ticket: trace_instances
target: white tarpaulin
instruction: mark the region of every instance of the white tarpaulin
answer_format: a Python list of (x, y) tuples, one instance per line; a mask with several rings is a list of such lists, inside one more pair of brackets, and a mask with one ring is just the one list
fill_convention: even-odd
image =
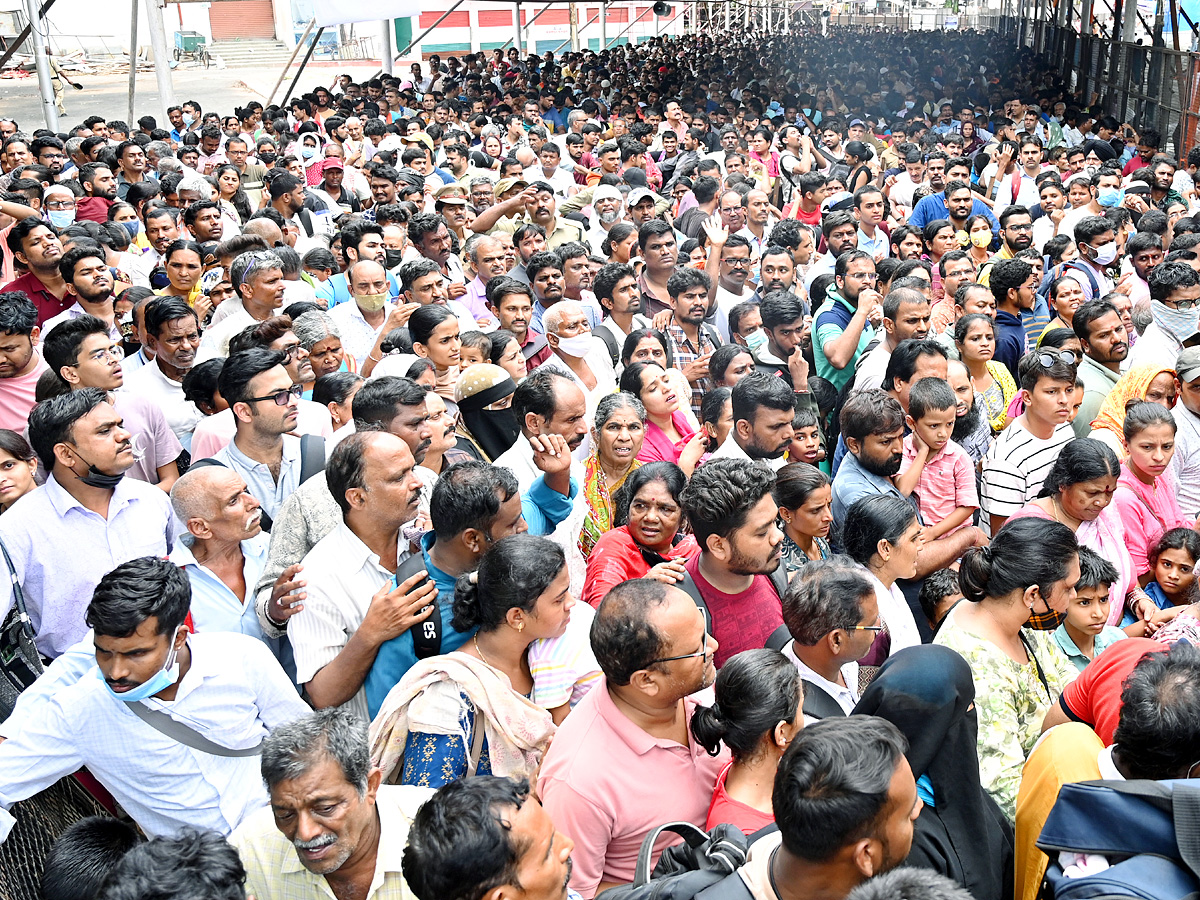
[(317, 26), (325, 27), (359, 22), (415, 16), (422, 12), (422, 4), (416, 0), (375, 0), (371, 3), (364, 3), (359, 0), (312, 0), (313, 12)]

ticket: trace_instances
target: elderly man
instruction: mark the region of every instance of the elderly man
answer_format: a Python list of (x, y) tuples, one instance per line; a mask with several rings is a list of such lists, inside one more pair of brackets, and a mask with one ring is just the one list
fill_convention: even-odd
[(600, 398), (616, 390), (616, 381), (611, 359), (603, 342), (592, 335), (586, 311), (579, 301), (564, 299), (551, 307), (542, 318), (547, 340), (553, 355), (540, 366), (544, 368), (555, 369), (575, 381), (587, 398), (588, 415), (590, 419)]
[(491, 331), (497, 327), (497, 319), (488, 307), (486, 296), (487, 285), (494, 279), (506, 275), (506, 259), (505, 248), (498, 239), (490, 236), (478, 236), (470, 246), (469, 257), (477, 276), (467, 285), (467, 289), (461, 300), (474, 317), (482, 330)]
[[(697, 702), (690, 696), (712, 683), (716, 675), (713, 659), (718, 644), (709, 636), (704, 615), (682, 590), (648, 578), (621, 582), (609, 592), (599, 607), (591, 630), (593, 651), (605, 676), (575, 708), (560, 727), (542, 763), (538, 787), (549, 817), (575, 844), (570, 885), (585, 897), (593, 897), (608, 888), (631, 882), (640, 846), (649, 832), (666, 821), (683, 820), (703, 827), (717, 776), (726, 763), (727, 751), (711, 757), (690, 735), (689, 726)], [(671, 841), (664, 834), (655, 851)]]
[(228, 346), (231, 338), (246, 328), (275, 315), (283, 300), (285, 286), (282, 262), (275, 253), (267, 251), (249, 251), (238, 256), (230, 266), (231, 285), (238, 294), (239, 309), (206, 330), (196, 356), (196, 363), (228, 355)]
[(353, 302), (336, 305), (329, 314), (339, 331), (344, 351), (354, 357), (357, 369), (361, 371), (367, 359), (375, 350), (376, 345), (385, 334), (385, 324), (397, 305), (389, 301), (389, 275), (380, 262), (373, 260), (360, 260), (350, 266), (345, 274)]
[[(258, 778), (258, 751), (269, 730), (304, 715), (308, 710), (266, 647), (245, 635), (218, 632), (190, 635), (186, 626), (191, 590), (183, 570), (154, 554), (119, 564), (87, 591), (86, 626), (93, 630), (94, 658), (81, 672), (70, 657), (53, 666), (21, 696), (14, 712), (1, 729), (6, 740), (0, 743), (0, 808), (6, 809), (85, 766), (149, 835), (173, 834), (186, 826), (213, 830), (225, 836), (268, 800)], [(0, 840), (12, 829), (13, 817), (0, 809)]]
[(595, 214), (593, 223), (587, 234), (587, 239), (594, 253), (600, 254), (602, 245), (613, 225), (624, 219), (624, 199), (619, 189), (611, 185), (598, 185), (591, 195), (592, 208)]
[[(382, 265), (386, 257), (384, 228), (372, 222), (356, 222), (347, 226), (340, 231), (342, 251), (348, 270), (333, 275), (318, 287), (317, 297), (326, 301), (327, 307), (331, 309), (350, 300), (352, 292), (349, 281), (349, 270), (356, 262), (373, 261)], [(387, 274), (387, 289), (388, 299), (395, 300), (399, 294), (399, 284), (394, 275)]]
[(416, 811), (432, 795), (431, 789), (408, 786), (381, 785), (381, 772), (371, 766), (366, 722), (343, 709), (324, 709), (273, 730), (262, 746), (261, 768), (271, 805), (248, 818), (230, 838), (247, 869), (247, 892), (264, 900), (329, 894), (361, 900), (412, 900), (413, 894), (402, 872), (402, 855)]

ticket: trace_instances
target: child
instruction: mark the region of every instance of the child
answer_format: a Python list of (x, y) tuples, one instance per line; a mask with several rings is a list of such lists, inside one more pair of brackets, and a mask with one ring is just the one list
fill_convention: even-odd
[[(1160, 610), (1172, 611), (1187, 606), (1196, 601), (1196, 565), (1200, 558), (1200, 535), (1190, 528), (1180, 527), (1169, 530), (1162, 535), (1150, 557), (1153, 580), (1146, 585), (1144, 590)], [(1135, 619), (1132, 613), (1127, 611), (1121, 626), (1135, 624)], [(1170, 617), (1156, 614), (1153, 621), (1162, 623)]]
[(461, 335), (460, 362), (460, 369), (464, 369), (471, 365), (486, 363), (490, 362), (491, 342), (487, 335), (479, 331), (467, 331)]
[(911, 432), (904, 440), (904, 461), (895, 482), (899, 491), (906, 497), (917, 491), (919, 511), (924, 522), (930, 523), (925, 530), (926, 540), (938, 539), (969, 523), (979, 504), (974, 463), (964, 448), (951, 439), (956, 417), (957, 402), (954, 392), (943, 379), (924, 378), (913, 384), (909, 394), (909, 415), (905, 418)]
[(923, 580), (918, 597), (921, 608), (932, 630), (936, 632), (943, 618), (958, 601), (963, 599), (957, 572), (953, 569), (945, 568), (932, 573)]
[(1069, 424), (1074, 422), (1078, 415), (1084, 400), (1085, 390), (1085, 386), (1082, 378), (1077, 377), (1072, 402), (1071, 411), (1067, 421)]
[(816, 414), (811, 409), (801, 409), (795, 415), (793, 423), (794, 436), (787, 452), (788, 462), (804, 462), (814, 466), (825, 458), (825, 452), (821, 442), (821, 436)]
[(1114, 566), (1090, 548), (1080, 546), (1079, 552), (1081, 576), (1075, 586), (1076, 596), (1069, 604), (1065, 620), (1054, 632), (1053, 639), (1076, 667), (1080, 671), (1097, 655), (1114, 642), (1128, 637), (1119, 627), (1106, 625), (1109, 612), (1109, 589), (1118, 576)]

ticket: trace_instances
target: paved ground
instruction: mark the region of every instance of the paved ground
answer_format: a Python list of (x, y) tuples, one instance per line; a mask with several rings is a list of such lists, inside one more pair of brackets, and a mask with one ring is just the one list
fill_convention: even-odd
[[(176, 103), (193, 98), (205, 108), (225, 113), (253, 98), (265, 103), (280, 74), (281, 67), (212, 69), (190, 68), (184, 63), (172, 73)], [(80, 92), (67, 87), (65, 100), (68, 117), (60, 122), (60, 130), (77, 123), (90, 115), (102, 115), (109, 119), (126, 119), (128, 112), (128, 71), (118, 75), (82, 75), (77, 79), (85, 88)], [(23, 129), (31, 130), (43, 124), (42, 111), (35, 75), (27, 77), (0, 79), (0, 114), (17, 119)], [(377, 65), (347, 64), (334, 67), (325, 65), (306, 68), (297, 87), (298, 92), (311, 90), (319, 84), (330, 85), (338, 73), (346, 72), (356, 79), (368, 78), (379, 70)], [(139, 72), (136, 85), (135, 118), (148, 114), (154, 115), (164, 122), (154, 72)], [(280, 100), (296, 70), (293, 66), (275, 98)]]

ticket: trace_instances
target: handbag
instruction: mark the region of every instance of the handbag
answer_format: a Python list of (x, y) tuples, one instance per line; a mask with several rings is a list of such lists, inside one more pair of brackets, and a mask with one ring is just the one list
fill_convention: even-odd
[(0, 540), (0, 546), (12, 585), (13, 605), (0, 628), (0, 723), (11, 715), (20, 694), (38, 678), (44, 670), (43, 661), (36, 647), (33, 623), (28, 613), (22, 588), (5, 544)]

